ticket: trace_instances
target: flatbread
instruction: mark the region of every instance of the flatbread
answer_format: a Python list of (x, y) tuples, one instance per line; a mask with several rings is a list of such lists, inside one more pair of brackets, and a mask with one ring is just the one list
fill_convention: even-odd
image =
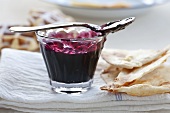
[(169, 50), (170, 46), (166, 47), (162, 50), (128, 50), (130, 51), (126, 50), (117, 50), (119, 49), (111, 50), (103, 50), (101, 55), (104, 60), (110, 64), (115, 66), (117, 67), (129, 69), (132, 69), (136, 67), (141, 67), (143, 65), (153, 61), (154, 60), (162, 56), (163, 55)]
[(103, 71), (101, 75), (101, 77), (105, 82), (106, 84), (111, 85), (113, 84), (114, 80), (118, 75), (121, 71), (122, 69), (123, 68), (118, 68), (112, 65), (110, 65), (104, 70)]
[(109, 85), (101, 87), (102, 90), (106, 90), (114, 93), (117, 92), (121, 92), (126, 93), (133, 96), (148, 96), (156, 94), (170, 93), (170, 66), (164, 65), (160, 65), (162, 66), (149, 73), (145, 75), (140, 79), (130, 84), (128, 85), (130, 86), (124, 86), (117, 88), (116, 89), (114, 85)]
[(167, 54), (166, 54), (158, 59), (150, 63), (146, 64), (143, 66), (132, 70), (128, 70), (126, 69), (122, 70), (116, 78), (114, 83), (115, 87), (126, 86), (135, 81), (139, 79), (145, 75), (151, 72), (157, 68), (161, 66), (161, 64), (162, 64), (167, 60), (170, 55), (170, 54), (168, 51)]

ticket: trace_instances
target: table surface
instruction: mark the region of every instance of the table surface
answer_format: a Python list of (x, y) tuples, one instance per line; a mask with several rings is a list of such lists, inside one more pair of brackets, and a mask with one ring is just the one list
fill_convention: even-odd
[[(124, 30), (113, 34), (108, 35), (107, 40), (105, 44), (105, 48), (127, 49), (159, 49), (164, 47), (170, 44), (170, 3), (167, 3), (162, 5), (154, 7), (149, 11), (144, 14), (140, 15), (137, 16), (135, 22)], [(0, 0), (1, 4), (1, 8), (0, 13), (1, 14), (0, 19), (0, 24), (28, 24), (27, 19), (26, 19), (28, 16), (28, 12), (32, 9), (41, 9), (54, 10), (58, 7), (57, 6), (53, 4), (47, 3), (41, 0)], [(107, 20), (99, 21), (95, 19), (96, 20), (89, 20), (87, 19), (83, 21), (89, 21), (88, 22), (101, 24)], [(74, 18), (78, 20), (76, 21), (82, 21), (77, 18), (76, 17)], [(1, 110), (0, 110), (1, 113), (3, 111)]]

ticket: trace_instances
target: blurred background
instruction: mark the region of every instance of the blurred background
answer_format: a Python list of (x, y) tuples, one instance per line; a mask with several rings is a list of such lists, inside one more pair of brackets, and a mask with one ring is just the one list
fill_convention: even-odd
[[(17, 24), (18, 25), (30, 25), (30, 19), (29, 21), (30, 16), (35, 16), (34, 13), (30, 14), (30, 11), (34, 9), (46, 11), (47, 14), (43, 18), (49, 18), (50, 14), (47, 13), (54, 10), (59, 10), (63, 11), (63, 14), (68, 16), (74, 19), (74, 21), (80, 21), (93, 23), (101, 25), (102, 24), (109, 21), (113, 21), (118, 19), (122, 19), (126, 17), (135, 16), (136, 18), (135, 22), (129, 26), (124, 30), (109, 35), (105, 44), (105, 48), (129, 49), (157, 49), (162, 48), (170, 44), (170, 7), (170, 3), (166, 2), (169, 0), (157, 0), (156, 2), (153, 0), (125, 0), (108, 0), (108, 2), (101, 0), (94, 0), (92, 3), (92, 0), (89, 1), (87, 0), (33, 0), (0, 0), (1, 4), (0, 17), (0, 24), (3, 25)], [(40, 16), (33, 19), (40, 18), (42, 17)], [(54, 18), (55, 16), (53, 13)], [(39, 22), (40, 20), (36, 21)], [(2, 29), (1, 32), (2, 35)], [(63, 17), (66, 18), (68, 17)]]

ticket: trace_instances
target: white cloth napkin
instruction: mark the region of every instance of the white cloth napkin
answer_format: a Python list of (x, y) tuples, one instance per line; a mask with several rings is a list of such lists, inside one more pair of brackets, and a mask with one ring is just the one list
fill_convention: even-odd
[(36, 53), (17, 50), (9, 49), (3, 49), (2, 54), (0, 66), (0, 108), (8, 108), (23, 112), (40, 113), (66, 113), (64, 112), (73, 113), (81, 112), (86, 113), (86, 112), (97, 113), (109, 113), (113, 112), (120, 113), (141, 113), (149, 112), (154, 113), (159, 112), (166, 113), (170, 112), (170, 94), (164, 94), (151, 96), (141, 97), (135, 97), (120, 93), (116, 94), (112, 94), (105, 91), (101, 91), (99, 88), (105, 84), (101, 78), (100, 79), (99, 73), (102, 68), (103, 61), (100, 60), (97, 69), (96, 74), (94, 77), (94, 83), (91, 89), (87, 92), (83, 94), (76, 95), (64, 94), (60, 94), (54, 93), (51, 89), (48, 76), (44, 62), (42, 57), (40, 53)]

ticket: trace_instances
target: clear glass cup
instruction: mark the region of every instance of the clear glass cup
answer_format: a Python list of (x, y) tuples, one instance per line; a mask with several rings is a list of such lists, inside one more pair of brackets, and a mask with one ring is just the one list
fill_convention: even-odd
[[(86, 38), (69, 38), (67, 34), (64, 38), (56, 38), (52, 36), (48, 35), (50, 30), (44, 30), (42, 31), (38, 31), (36, 32), (37, 38), (40, 44), (41, 53), (42, 53), (47, 69), (50, 80), (50, 83), (52, 87), (52, 90), (58, 93), (80, 93), (88, 91), (90, 89), (93, 82), (93, 78), (97, 64), (101, 51), (104, 45), (105, 37), (106, 36), (98, 36)], [(55, 32), (55, 29), (51, 30)]]

